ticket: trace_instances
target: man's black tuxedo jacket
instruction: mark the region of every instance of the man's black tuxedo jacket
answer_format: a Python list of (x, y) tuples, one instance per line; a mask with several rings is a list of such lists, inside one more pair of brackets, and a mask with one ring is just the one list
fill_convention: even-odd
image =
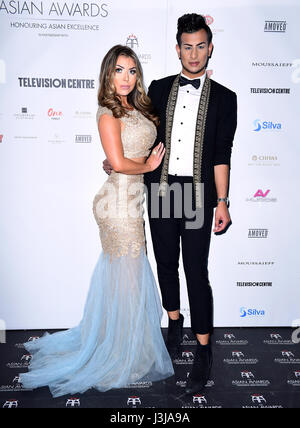
[[(237, 101), (236, 94), (230, 90), (211, 79), (211, 86), (204, 137), (202, 161), (202, 171), (201, 182), (204, 183), (204, 205), (216, 207), (217, 203), (217, 196), (214, 177), (214, 165), (225, 164), (230, 166), (230, 162), (232, 145), (237, 123)], [(152, 148), (153, 148), (160, 142), (164, 143), (166, 130), (166, 114), (168, 99), (174, 80), (178, 76), (174, 75), (152, 82), (149, 88), (148, 96), (150, 97), (154, 108), (160, 119), (160, 124), (158, 128), (157, 138)], [(145, 185), (150, 186), (151, 182), (160, 183), (163, 160), (161, 164), (155, 171), (144, 174)]]

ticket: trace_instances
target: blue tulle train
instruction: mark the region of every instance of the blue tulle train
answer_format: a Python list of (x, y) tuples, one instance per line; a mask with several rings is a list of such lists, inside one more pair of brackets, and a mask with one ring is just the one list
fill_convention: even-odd
[(143, 250), (137, 258), (127, 255), (110, 260), (109, 255), (101, 253), (93, 273), (82, 319), (79, 325), (73, 328), (52, 334), (46, 333), (39, 339), (23, 344), (32, 357), (28, 372), (20, 374), (20, 380), (25, 388), (32, 389), (48, 385), (54, 398), (67, 394), (83, 393), (92, 387), (103, 392), (116, 388), (122, 388), (139, 381), (158, 381), (174, 375), (173, 367), (162, 336), (160, 326), (162, 310), (155, 280), (147, 257)]

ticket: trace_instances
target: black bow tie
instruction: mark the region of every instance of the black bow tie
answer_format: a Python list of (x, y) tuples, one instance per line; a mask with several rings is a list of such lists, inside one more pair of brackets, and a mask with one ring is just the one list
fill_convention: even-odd
[(187, 79), (181, 75), (179, 81), (180, 86), (184, 86), (190, 84), (196, 89), (199, 89), (200, 85), (200, 79), (196, 79), (192, 80)]

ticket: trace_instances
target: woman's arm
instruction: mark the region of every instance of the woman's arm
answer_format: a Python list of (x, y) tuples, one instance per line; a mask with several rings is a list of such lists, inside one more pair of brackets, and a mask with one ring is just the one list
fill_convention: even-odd
[(98, 124), (98, 128), (103, 148), (107, 158), (114, 171), (120, 173), (131, 175), (142, 174), (152, 171), (159, 166), (166, 150), (161, 142), (155, 149), (157, 154), (149, 157), (145, 163), (140, 163), (124, 157), (124, 153), (121, 138), (121, 125), (120, 120), (106, 114), (100, 116)]

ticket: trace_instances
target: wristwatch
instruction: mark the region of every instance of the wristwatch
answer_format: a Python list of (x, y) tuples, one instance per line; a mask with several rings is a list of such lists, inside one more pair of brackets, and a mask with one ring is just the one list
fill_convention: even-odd
[(225, 202), (228, 208), (229, 204), (229, 198), (227, 197), (225, 198), (218, 198), (217, 200), (218, 204), (220, 202)]

